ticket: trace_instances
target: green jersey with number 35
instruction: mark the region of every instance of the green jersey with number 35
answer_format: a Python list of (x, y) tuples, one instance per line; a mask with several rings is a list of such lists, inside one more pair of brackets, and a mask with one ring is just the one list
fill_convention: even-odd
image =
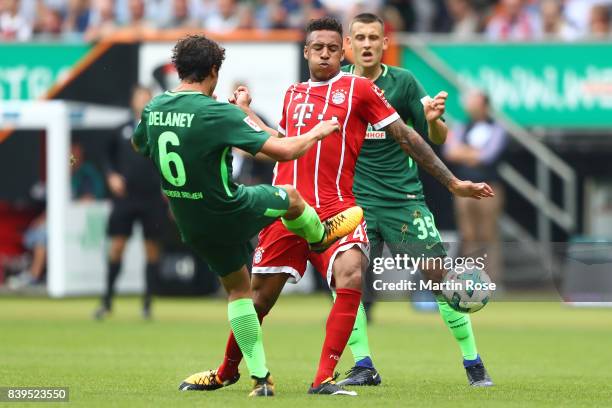
[[(393, 207), (404, 206), (407, 201), (423, 200), (423, 188), (419, 178), (417, 165), (412, 158), (406, 155), (397, 143), (382, 130), (376, 131), (369, 127), (357, 161), (353, 190), (359, 205), (367, 207), (373, 206), (380, 207)], [(378, 87), (383, 90), (386, 98), (406, 123), (411, 126), (423, 137), (428, 138), (428, 128), (421, 100), (426, 94), (422, 87), (411, 73), (404, 69), (382, 64), (383, 72), (375, 82)], [(354, 73), (354, 65), (343, 66), (342, 71)]]
[(232, 147), (237, 147), (255, 155), (270, 136), (262, 130), (236, 106), (218, 102), (202, 93), (190, 92), (166, 92), (152, 99), (145, 108), (132, 140), (136, 149), (153, 160), (161, 176), (162, 191), (168, 198), (178, 226), (184, 238), (189, 240), (202, 234), (201, 227), (197, 221), (203, 218), (236, 214), (249, 205), (249, 197), (242, 186), (232, 182)]

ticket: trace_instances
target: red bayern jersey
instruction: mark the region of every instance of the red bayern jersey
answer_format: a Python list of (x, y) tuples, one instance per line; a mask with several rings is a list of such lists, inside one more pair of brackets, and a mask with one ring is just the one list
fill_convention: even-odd
[(387, 101), (382, 92), (373, 82), (365, 78), (341, 72), (330, 80), (323, 82), (310, 81), (292, 85), (286, 92), (282, 117), (278, 127), (279, 133), (288, 137), (295, 137), (306, 133), (321, 121), (336, 118), (340, 125), (340, 130), (314, 145), (302, 158), (288, 162), (279, 162), (275, 170), (274, 185), (294, 185), (306, 201), (315, 208), (322, 219), (332, 216), (356, 204), (352, 190), (356, 161), (365, 137), (368, 124), (373, 124), (374, 129), (378, 130), (399, 119), (399, 115)]

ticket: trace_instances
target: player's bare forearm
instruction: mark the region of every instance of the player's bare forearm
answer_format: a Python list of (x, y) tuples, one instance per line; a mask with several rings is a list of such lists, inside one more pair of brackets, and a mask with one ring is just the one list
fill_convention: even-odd
[(495, 195), (491, 187), (485, 183), (474, 183), (470, 181), (458, 180), (438, 157), (424, 139), (415, 131), (407, 126), (399, 119), (385, 127), (385, 131), (391, 135), (398, 143), (405, 153), (411, 156), (415, 161), (449, 190), (453, 194), (457, 196), (478, 199), (492, 197)]
[(428, 130), (429, 138), (431, 142), (437, 145), (441, 145), (441, 144), (445, 143), (447, 136), (448, 132), (448, 128), (446, 124), (440, 119), (433, 120), (435, 121), (428, 122)]
[(293, 155), (292, 159), (296, 159), (304, 155), (316, 142), (321, 140), (333, 133), (339, 130), (339, 125), (336, 119), (332, 120), (327, 120), (319, 122), (318, 124), (306, 133), (300, 136), (281, 139), (280, 142), (294, 143)]
[(446, 187), (450, 189), (452, 183), (457, 179), (447, 167), (433, 151), (424, 139), (415, 131), (407, 126), (399, 119), (386, 127), (385, 131), (393, 137), (405, 153), (409, 155), (423, 168)]
[(256, 159), (256, 160), (264, 162), (276, 162), (277, 160), (266, 154), (259, 152), (253, 157)]
[(255, 155), (250, 155), (252, 154), (241, 149), (234, 147), (234, 152), (246, 156), (250, 156), (259, 161), (263, 161), (276, 162), (276, 160), (269, 156), (261, 152), (256, 153)]
[(296, 159), (302, 156), (318, 141), (339, 130), (339, 125), (337, 121), (333, 120), (327, 120), (318, 123), (316, 126), (306, 133), (300, 136), (280, 138), (269, 138), (264, 144), (261, 150), (262, 153), (278, 161), (288, 161)]
[(260, 152), (258, 153), (277, 161), (290, 161), (298, 158), (304, 155), (314, 144), (319, 138), (316, 133), (311, 131), (303, 135), (289, 138), (269, 138), (264, 144)]
[(319, 139), (317, 133), (311, 131), (301, 136), (290, 138), (284, 139), (288, 142), (294, 142), (292, 148), (292, 156), (291, 160), (299, 158), (303, 156)]

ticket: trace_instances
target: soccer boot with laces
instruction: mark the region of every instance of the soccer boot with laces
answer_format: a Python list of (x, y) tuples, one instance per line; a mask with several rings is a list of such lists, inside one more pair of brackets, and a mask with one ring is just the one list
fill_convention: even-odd
[(479, 356), (474, 362), (470, 361), (464, 360), (464, 365), (469, 384), (470, 386), (475, 387), (489, 387), (494, 385), (494, 384), (482, 362)]
[(354, 206), (343, 211), (321, 222), (325, 229), (323, 237), (319, 243), (310, 243), (310, 249), (315, 252), (323, 252), (338, 240), (352, 232), (361, 222), (363, 218), (363, 212), (362, 208), (358, 206)]
[(184, 380), (179, 386), (179, 390), (184, 391), (211, 391), (234, 384), (239, 380), (241, 374), (237, 373), (235, 376), (228, 380), (222, 381), (218, 374), (218, 369), (210, 370), (193, 374)]
[(354, 391), (350, 391), (345, 389), (341, 386), (336, 383), (335, 380), (339, 375), (339, 373), (335, 373), (334, 377), (330, 377), (321, 382), (317, 387), (311, 386), (308, 391), (308, 394), (327, 395), (338, 395), (357, 396), (357, 393)]
[(380, 375), (375, 368), (371, 367), (354, 366), (346, 372), (346, 378), (338, 382), (338, 385), (343, 386), (375, 386), (380, 385), (382, 380)]
[(262, 378), (260, 378), (253, 376), (251, 377), (253, 381), (253, 388), (249, 395), (250, 396), (258, 396), (265, 397), (274, 396), (274, 384), (271, 376), (269, 371), (266, 376)]

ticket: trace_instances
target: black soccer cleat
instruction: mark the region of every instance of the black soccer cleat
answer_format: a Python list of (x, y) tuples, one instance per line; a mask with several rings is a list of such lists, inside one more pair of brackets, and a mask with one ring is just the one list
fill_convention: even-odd
[(249, 395), (251, 397), (255, 396), (260, 397), (267, 397), (274, 396), (274, 384), (271, 376), (269, 371), (266, 376), (262, 378), (254, 377), (256, 376), (251, 376), (253, 383), (253, 388)]
[(375, 368), (371, 367), (354, 366), (346, 372), (346, 378), (336, 383), (340, 386), (377, 386), (381, 384), (382, 380), (380, 375)]
[(190, 376), (181, 383), (179, 387), (179, 391), (211, 391), (234, 384), (239, 380), (240, 374), (238, 373), (232, 378), (223, 382), (218, 374), (218, 369), (210, 370), (202, 372), (196, 373)]
[(478, 361), (476, 364), (465, 367), (466, 373), (468, 380), (470, 386), (475, 387), (489, 387), (494, 385), (494, 384), (482, 362)]
[(357, 392), (347, 390), (335, 382), (335, 380), (339, 375), (339, 373), (336, 373), (333, 378), (329, 377), (322, 382), (317, 387), (311, 386), (308, 391), (308, 394), (327, 395), (338, 395), (357, 396)]

